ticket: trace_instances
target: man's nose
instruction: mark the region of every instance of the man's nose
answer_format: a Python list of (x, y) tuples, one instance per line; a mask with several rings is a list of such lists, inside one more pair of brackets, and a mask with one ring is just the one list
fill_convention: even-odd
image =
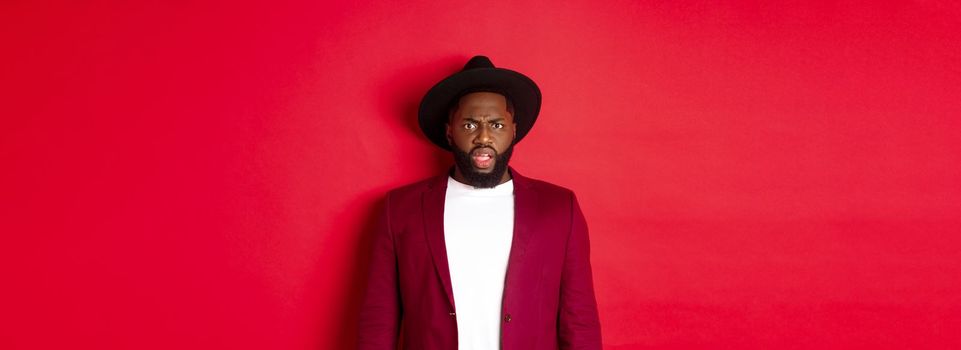
[(479, 127), (477, 136), (474, 140), (475, 144), (485, 145), (489, 145), (492, 143), (491, 132), (485, 124)]

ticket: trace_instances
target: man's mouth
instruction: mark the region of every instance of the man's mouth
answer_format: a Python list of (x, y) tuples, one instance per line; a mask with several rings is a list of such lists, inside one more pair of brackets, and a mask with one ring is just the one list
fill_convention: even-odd
[(487, 169), (491, 168), (494, 162), (495, 158), (495, 151), (490, 148), (485, 147), (483, 148), (478, 148), (471, 152), (471, 157), (474, 167), (478, 169)]

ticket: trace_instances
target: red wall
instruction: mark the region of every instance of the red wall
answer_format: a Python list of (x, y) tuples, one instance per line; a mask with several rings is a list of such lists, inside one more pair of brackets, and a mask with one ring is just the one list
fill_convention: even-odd
[(887, 2), (868, 1), (831, 4), (740, 2), (718, 5), (689, 2), (580, 1), (529, 3), (372, 2), (368, 4), (307, 2), (221, 3), (193, 4), (176, 1), (3, 2), (0, 6), (0, 204), (0, 349), (350, 349), (367, 255), (365, 229), (385, 190), (443, 171), (450, 157), (432, 147), (415, 127), (416, 107), (425, 90), (478, 53), (531, 76), (543, 89), (544, 103), (537, 127), (517, 148), (513, 165), (521, 172), (575, 189), (591, 226), (595, 278), (606, 349), (721, 349), (961, 348), (961, 7), (955, 1)]

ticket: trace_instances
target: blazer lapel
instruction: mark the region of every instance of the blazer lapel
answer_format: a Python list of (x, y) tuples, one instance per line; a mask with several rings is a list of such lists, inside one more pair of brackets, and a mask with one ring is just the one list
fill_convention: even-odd
[(514, 230), (511, 249), (508, 262), (507, 275), (505, 279), (505, 297), (509, 288), (520, 285), (522, 277), (520, 273), (520, 266), (524, 260), (529, 241), (534, 233), (533, 225), (536, 213), (537, 201), (536, 192), (531, 188), (529, 180), (518, 173), (512, 168), (510, 168), (514, 185), (515, 204), (514, 207), (515, 212), (514, 219)]
[[(452, 289), (444, 231), (444, 212), (447, 184), (447, 175), (437, 177), (431, 182), (429, 190), (424, 193), (422, 199), (424, 227), (427, 240), (436, 270), (437, 275), (444, 289), (452, 309), (456, 310)], [(511, 249), (509, 256), (505, 288), (505, 297), (510, 287), (518, 285), (522, 277), (518, 271), (525, 255), (528, 244), (534, 231), (532, 225), (535, 221), (537, 201), (536, 192), (531, 188), (529, 180), (510, 168), (514, 184), (515, 206), (514, 230)]]
[(446, 245), (444, 231), (444, 212), (447, 182), (447, 175), (439, 176), (430, 183), (430, 189), (424, 193), (422, 199), (424, 227), (428, 244), (433, 260), (437, 275), (443, 287), (453, 311), (455, 309), (451, 279), (449, 269)]

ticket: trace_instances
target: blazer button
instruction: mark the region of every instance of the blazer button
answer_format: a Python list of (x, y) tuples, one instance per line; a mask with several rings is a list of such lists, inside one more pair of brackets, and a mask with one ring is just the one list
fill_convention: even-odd
[(509, 323), (511, 320), (511, 316), (508, 312), (508, 314), (505, 314), (504, 318), (504, 322), (507, 323)]
[(456, 313), (454, 312), (450, 312), (449, 314), (450, 316), (455, 317), (456, 315)]

